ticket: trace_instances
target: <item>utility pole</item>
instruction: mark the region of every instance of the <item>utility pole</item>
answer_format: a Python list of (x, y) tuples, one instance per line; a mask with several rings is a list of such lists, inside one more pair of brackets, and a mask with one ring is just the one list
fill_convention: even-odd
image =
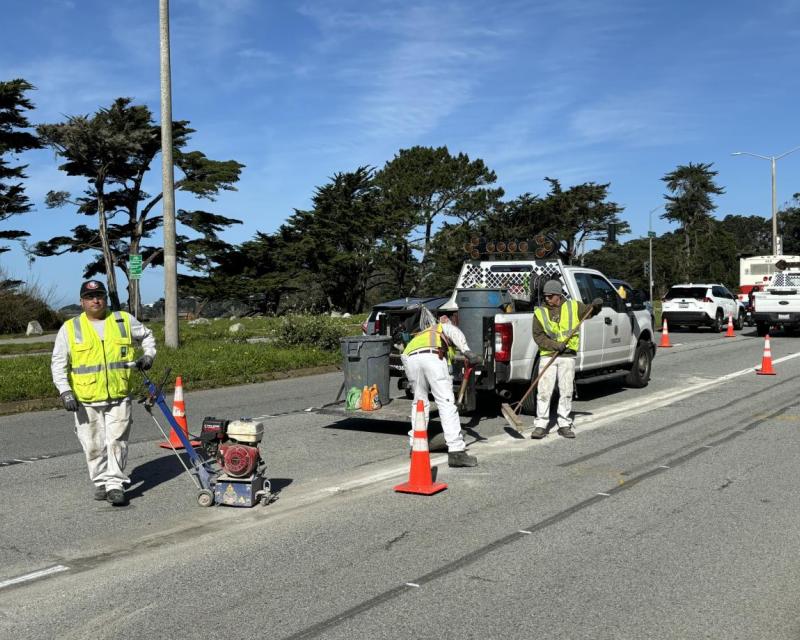
[(164, 288), (165, 298), (164, 318), (165, 346), (177, 349), (179, 342), (177, 299), (176, 224), (175, 219), (172, 119), (169, 26), (169, 0), (159, 0), (160, 50), (161, 127), (162, 163), (163, 243), (165, 284)]
[(656, 234), (652, 229), (652, 214), (659, 209), (663, 205), (659, 205), (651, 210), (649, 213), (649, 224), (648, 228), (649, 250), (648, 275), (649, 285), (649, 295), (651, 303), (653, 299), (653, 252), (652, 250), (653, 238)]
[(778, 213), (777, 206), (776, 183), (776, 161), (790, 154), (800, 150), (800, 145), (782, 154), (775, 156), (769, 156), (741, 151), (732, 153), (733, 156), (746, 155), (758, 158), (769, 160), (771, 164), (771, 202), (772, 224), (772, 234), (773, 238), (772, 247), (773, 255), (779, 255), (782, 250), (778, 247), (781, 244), (778, 236), (777, 221)]

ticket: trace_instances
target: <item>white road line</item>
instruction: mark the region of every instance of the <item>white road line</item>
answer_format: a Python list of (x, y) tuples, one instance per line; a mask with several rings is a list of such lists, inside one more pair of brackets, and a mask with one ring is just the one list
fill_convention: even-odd
[(56, 566), (30, 573), (0, 582), (0, 589), (25, 582), (38, 579), (49, 575), (69, 570), (69, 567), (61, 565), (56, 565)]

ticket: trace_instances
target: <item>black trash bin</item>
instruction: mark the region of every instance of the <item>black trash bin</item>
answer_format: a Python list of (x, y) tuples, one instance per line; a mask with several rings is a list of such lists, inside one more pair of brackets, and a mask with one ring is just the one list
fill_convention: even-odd
[(342, 365), (345, 379), (345, 394), (351, 387), (357, 387), (360, 391), (364, 386), (371, 387), (374, 383), (378, 389), (378, 396), (382, 404), (387, 404), (390, 400), (390, 375), (389, 358), (393, 340), (388, 336), (356, 336), (342, 338), (340, 341), (343, 359)]

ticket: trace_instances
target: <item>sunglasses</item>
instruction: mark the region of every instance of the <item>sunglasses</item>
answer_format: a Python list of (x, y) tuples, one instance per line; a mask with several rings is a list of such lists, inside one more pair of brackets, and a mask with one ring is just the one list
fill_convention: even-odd
[(83, 299), (91, 300), (96, 299), (105, 299), (105, 294), (97, 293), (91, 293), (83, 296)]

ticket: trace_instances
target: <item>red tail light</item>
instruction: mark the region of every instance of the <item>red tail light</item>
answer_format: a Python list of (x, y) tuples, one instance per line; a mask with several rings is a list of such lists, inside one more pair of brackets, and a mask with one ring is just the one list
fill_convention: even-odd
[(495, 342), (494, 349), (496, 362), (510, 362), (511, 348), (513, 340), (513, 325), (510, 323), (495, 323), (494, 327), (495, 335)]
[(381, 317), (380, 313), (376, 318), (374, 324), (374, 329), (373, 334), (376, 335), (380, 335), (382, 326)]
[(708, 297), (704, 297), (702, 300), (702, 302), (707, 303), (712, 303), (713, 301), (714, 300)]

